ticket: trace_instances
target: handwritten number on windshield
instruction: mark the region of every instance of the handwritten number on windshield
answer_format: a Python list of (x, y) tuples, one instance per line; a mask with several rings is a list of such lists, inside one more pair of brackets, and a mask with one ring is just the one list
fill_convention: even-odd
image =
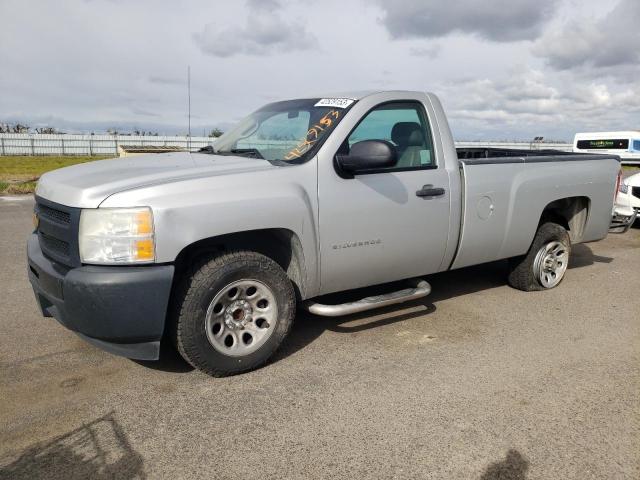
[(284, 156), (284, 160), (292, 160), (300, 157), (310, 150), (319, 139), (324, 131), (332, 126), (335, 120), (339, 119), (340, 112), (336, 110), (331, 110), (324, 115), (319, 121), (308, 130), (306, 135), (302, 142)]

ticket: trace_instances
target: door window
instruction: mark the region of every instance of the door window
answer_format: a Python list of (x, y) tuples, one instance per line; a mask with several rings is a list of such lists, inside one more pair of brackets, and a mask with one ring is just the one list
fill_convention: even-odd
[(350, 135), (345, 146), (345, 150), (355, 143), (365, 140), (384, 140), (393, 144), (396, 148), (398, 160), (396, 165), (385, 170), (389, 171), (431, 167), (435, 165), (433, 150), (430, 131), (421, 106), (412, 102), (390, 103), (379, 106), (369, 112)]

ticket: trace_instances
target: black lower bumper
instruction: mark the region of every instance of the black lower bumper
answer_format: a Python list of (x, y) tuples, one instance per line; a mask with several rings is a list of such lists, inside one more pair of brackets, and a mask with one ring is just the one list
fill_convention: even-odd
[(159, 265), (140, 267), (119, 266), (115, 267), (99, 266), (85, 266), (70, 269), (50, 260), (44, 256), (39, 246), (38, 237), (34, 234), (29, 238), (28, 247), (29, 278), (43, 315), (54, 318), (89, 342), (109, 352), (130, 358), (145, 360), (153, 360), (159, 357), (160, 342), (164, 329), (174, 270), (173, 265)]

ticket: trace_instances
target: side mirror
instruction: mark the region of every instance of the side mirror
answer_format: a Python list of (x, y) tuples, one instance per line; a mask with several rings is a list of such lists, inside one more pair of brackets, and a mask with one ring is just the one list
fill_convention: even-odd
[(365, 140), (352, 144), (349, 155), (337, 155), (336, 160), (337, 164), (345, 173), (352, 174), (360, 171), (381, 169), (394, 166), (397, 162), (397, 152), (395, 146), (389, 142), (381, 140)]

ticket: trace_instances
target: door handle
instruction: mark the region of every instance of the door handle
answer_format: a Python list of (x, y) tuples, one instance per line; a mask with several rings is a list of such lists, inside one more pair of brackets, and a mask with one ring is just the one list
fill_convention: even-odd
[(445, 195), (445, 189), (440, 187), (434, 187), (430, 184), (424, 186), (419, 190), (415, 192), (418, 197), (437, 197)]

